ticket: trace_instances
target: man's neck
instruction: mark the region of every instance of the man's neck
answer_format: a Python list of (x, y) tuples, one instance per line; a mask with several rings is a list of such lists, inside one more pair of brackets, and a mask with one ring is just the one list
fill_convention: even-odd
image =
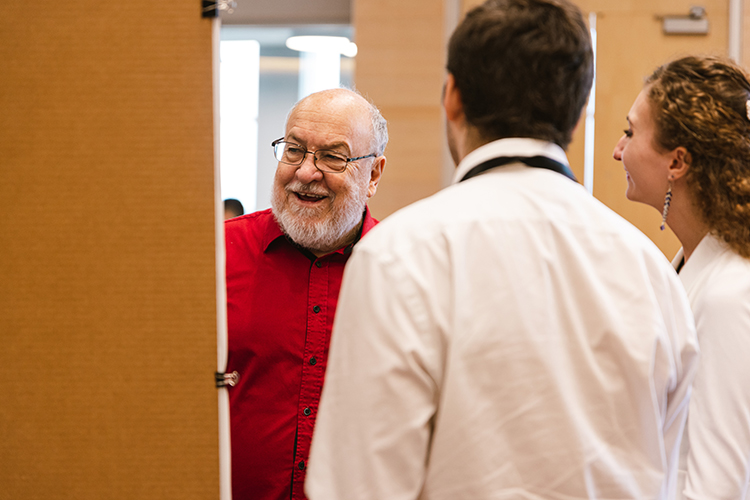
[(487, 139), (481, 136), (475, 128), (469, 127), (466, 131), (461, 142), (461, 148), (459, 152), (460, 157), (459, 162), (470, 153), (479, 148), (494, 141), (491, 139)]

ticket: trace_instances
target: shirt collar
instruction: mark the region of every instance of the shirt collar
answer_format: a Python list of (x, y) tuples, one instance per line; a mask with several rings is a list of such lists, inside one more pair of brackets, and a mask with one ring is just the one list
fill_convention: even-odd
[[(341, 248), (331, 253), (347, 254), (351, 252), (353, 246), (368, 232), (377, 224), (377, 220), (372, 217), (368, 206), (366, 205), (361, 227), (358, 235), (354, 242), (346, 247)], [(264, 233), (263, 248), (266, 252), (270, 245), (275, 241), (281, 238), (292, 244), (291, 240), (287, 239), (285, 234), (277, 222), (275, 217), (271, 217), (269, 224)]]
[(268, 224), (263, 233), (263, 250), (266, 251), (272, 242), (281, 237), (285, 236), (283, 231), (276, 220), (276, 218), (271, 211), (272, 216), (268, 220)]
[(494, 158), (505, 156), (520, 156), (525, 157), (544, 156), (554, 160), (564, 165), (569, 166), (565, 151), (556, 144), (541, 140), (525, 138), (508, 138), (497, 140), (484, 145), (472, 151), (461, 160), (454, 174), (452, 183), (457, 184), (465, 174), (475, 166)]
[[(690, 257), (684, 264), (679, 273), (680, 278), (685, 288), (689, 290), (703, 272), (706, 269), (717, 260), (717, 257), (726, 252), (731, 251), (727, 244), (722, 241), (715, 236), (709, 233), (701, 241), (695, 249)], [(673, 266), (677, 267), (684, 254), (682, 247), (673, 260)]]

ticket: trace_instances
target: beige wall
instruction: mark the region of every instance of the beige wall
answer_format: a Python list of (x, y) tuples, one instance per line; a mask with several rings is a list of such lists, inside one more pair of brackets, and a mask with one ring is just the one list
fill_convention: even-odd
[(32, 6), (24, 2), (7, 2), (0, 17), (0, 350), (0, 499), (128, 499), (206, 499), (219, 497), (218, 408), (213, 376), (217, 365), (212, 58), (212, 22), (200, 17), (200, 2), (177, 2), (155, 7), (152, 1), (102, 2), (71, 0)]
[(389, 123), (390, 141), (386, 151), (387, 161), (385, 174), (377, 195), (371, 200), (370, 205), (375, 216), (381, 218), (412, 202), (434, 193), (442, 187), (442, 143), (443, 131), (440, 98), (443, 80), (444, 56), (443, 12), (442, 3), (434, 0), (355, 0), (353, 16), (359, 50), (355, 76), (356, 87), (376, 103)]
[[(359, 89), (370, 95), (383, 110), (392, 130), (392, 139), (387, 151), (388, 167), (378, 194), (372, 203), (375, 214), (382, 217), (411, 202), (436, 191), (443, 185), (443, 128), (439, 97), (444, 76), (445, 32), (445, 7), (452, 1), (418, 0), (403, 2), (395, 0), (355, 0), (354, 21), (360, 50), (355, 80)], [(586, 16), (593, 10), (597, 15), (598, 48), (595, 147), (594, 195), (633, 223), (653, 239), (670, 258), (680, 246), (670, 230), (659, 231), (660, 215), (652, 208), (628, 201), (625, 197), (626, 182), (621, 165), (612, 159), (611, 152), (626, 125), (625, 117), (646, 76), (658, 65), (676, 56), (691, 53), (728, 54), (728, 2), (724, 0), (706, 0), (699, 3), (707, 9), (711, 33), (707, 36), (665, 36), (662, 32), (658, 15), (686, 15), (694, 2), (683, 0), (576, 0)], [(569, 151), (572, 166), (579, 179), (583, 179), (583, 135), (585, 127), (581, 122)], [(465, 12), (481, 0), (463, 0), (460, 8)], [(744, 37), (744, 60), (750, 56), (748, 37)], [(744, 17), (750, 16), (750, 0), (745, 0)]]
[(686, 15), (692, 3), (678, 0), (632, 0), (627, 2), (620, 0), (577, 0), (578, 5), (587, 12), (593, 10), (597, 15), (597, 102), (595, 152), (594, 195), (633, 223), (646, 234), (671, 258), (681, 246), (671, 230), (659, 231), (661, 215), (651, 207), (629, 201), (625, 197), (626, 181), (621, 164), (612, 159), (612, 150), (627, 124), (625, 118), (635, 98), (642, 88), (643, 79), (659, 65), (679, 56), (694, 53), (706, 53), (726, 55), (728, 50), (728, 2), (724, 0), (708, 0), (701, 2), (708, 14), (710, 33), (706, 36), (668, 36), (663, 34), (659, 15)]

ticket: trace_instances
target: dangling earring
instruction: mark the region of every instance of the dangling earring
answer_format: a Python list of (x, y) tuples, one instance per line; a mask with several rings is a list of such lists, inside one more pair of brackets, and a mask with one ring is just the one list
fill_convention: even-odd
[(670, 179), (668, 190), (665, 197), (663, 210), (662, 215), (662, 222), (660, 228), (662, 231), (665, 229), (666, 221), (670, 206), (671, 202), (672, 192), (672, 182)]

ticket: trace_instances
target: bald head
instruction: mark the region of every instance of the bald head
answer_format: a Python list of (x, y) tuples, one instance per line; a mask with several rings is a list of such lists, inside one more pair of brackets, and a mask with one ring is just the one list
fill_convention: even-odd
[(384, 153), (388, 140), (387, 123), (376, 106), (366, 99), (358, 92), (343, 88), (335, 88), (321, 91), (308, 95), (296, 103), (291, 109), (287, 117), (287, 128), (294, 115), (299, 111), (311, 110), (315, 109), (343, 113), (351, 116), (356, 124), (362, 128), (361, 133), (366, 134), (370, 151), (380, 155)]

